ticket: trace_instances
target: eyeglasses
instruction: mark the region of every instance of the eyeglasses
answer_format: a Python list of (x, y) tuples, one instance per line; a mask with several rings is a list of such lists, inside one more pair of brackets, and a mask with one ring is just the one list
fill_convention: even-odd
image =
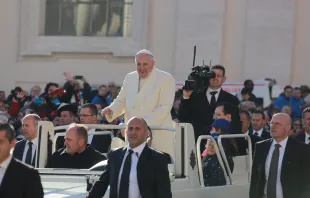
[(79, 117), (84, 117), (93, 116), (95, 115), (90, 115), (82, 114), (78, 114)]

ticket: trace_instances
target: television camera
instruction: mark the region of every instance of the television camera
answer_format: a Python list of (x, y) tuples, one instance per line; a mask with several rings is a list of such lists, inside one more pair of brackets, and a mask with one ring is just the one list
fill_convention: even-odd
[(189, 75), (182, 89), (184, 90), (197, 92), (201, 92), (207, 88), (209, 87), (209, 80), (216, 77), (215, 73), (212, 71), (211, 70), (211, 62), (210, 60), (210, 65), (204, 65), (204, 63), (203, 61), (203, 65), (196, 65), (195, 67), (196, 48), (196, 46), (194, 46), (194, 50), (193, 65), (192, 71)]

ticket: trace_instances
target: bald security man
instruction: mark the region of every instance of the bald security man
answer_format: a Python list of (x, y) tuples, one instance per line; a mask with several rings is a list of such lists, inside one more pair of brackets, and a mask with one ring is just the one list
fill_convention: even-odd
[(137, 117), (133, 117), (127, 122), (126, 134), (128, 138), (128, 146), (114, 150), (112, 150), (108, 155), (108, 163), (106, 169), (99, 179), (94, 185), (89, 194), (88, 198), (99, 198), (103, 197), (109, 185), (110, 187), (110, 191), (109, 198), (116, 198), (172, 198), (171, 187), (168, 169), (168, 158), (162, 153), (152, 149), (147, 145), (146, 140), (149, 134), (146, 122), (143, 118)]
[(310, 155), (309, 148), (304, 144), (288, 136), (291, 125), (291, 120), (290, 116), (284, 113), (278, 113), (273, 116), (270, 125), (270, 132), (272, 138), (256, 143), (256, 147), (253, 162), (250, 189), (250, 198), (265, 198), (263, 197), (272, 198), (305, 198), (310, 197), (310, 162), (309, 164)]

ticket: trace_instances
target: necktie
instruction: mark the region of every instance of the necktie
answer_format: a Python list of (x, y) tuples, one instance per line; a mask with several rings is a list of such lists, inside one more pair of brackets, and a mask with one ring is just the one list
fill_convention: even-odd
[(308, 137), (308, 143), (310, 146), (310, 137)]
[(271, 161), (269, 171), (269, 173), (267, 185), (267, 197), (270, 198), (276, 198), (276, 189), (277, 179), (278, 171), (279, 153), (279, 148), (282, 146), (279, 144), (275, 144), (275, 147), (273, 152)]
[(259, 135), (256, 131), (254, 134), (255, 136), (259, 136)]
[(26, 155), (25, 162), (27, 164), (32, 165), (32, 145), (33, 143), (32, 142), (28, 142), (28, 150)]
[(212, 91), (210, 92), (211, 96), (211, 99), (210, 104), (212, 111), (214, 111), (216, 106), (216, 100), (215, 96), (217, 93), (217, 91)]
[(128, 152), (128, 154), (125, 160), (121, 177), (120, 185), (119, 190), (119, 194), (118, 198), (128, 198), (129, 184), (129, 179), (131, 167), (131, 158), (133, 151), (134, 150), (129, 149)]

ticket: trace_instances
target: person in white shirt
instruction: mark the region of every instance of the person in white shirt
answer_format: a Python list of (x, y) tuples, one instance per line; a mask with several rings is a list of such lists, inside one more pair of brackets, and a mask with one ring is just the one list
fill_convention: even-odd
[(10, 150), (13, 149), (16, 143), (15, 134), (16, 134), (13, 128), (8, 124), (0, 124), (0, 198), (43, 198), (44, 194), (40, 178), (38, 171), (33, 169), (21, 162), (17, 160), (10, 154)]
[(100, 177), (99, 181), (96, 182), (90, 192), (88, 198), (96, 198), (103, 197), (109, 185), (110, 187), (110, 197), (127, 198), (172, 198), (171, 187), (169, 176), (168, 167), (169, 159), (164, 153), (154, 150), (147, 145), (146, 140), (149, 134), (148, 128), (145, 119), (138, 117), (132, 117), (127, 124), (126, 133), (128, 140), (128, 146), (111, 151), (108, 156), (108, 163), (105, 171)]
[(291, 127), (291, 120), (290, 116), (284, 113), (278, 113), (273, 116), (270, 125), (271, 138), (257, 143), (253, 160), (251, 181), (250, 186), (250, 198), (303, 198), (310, 197), (310, 157), (309, 159), (310, 153), (309, 147), (293, 138), (287, 136)]

